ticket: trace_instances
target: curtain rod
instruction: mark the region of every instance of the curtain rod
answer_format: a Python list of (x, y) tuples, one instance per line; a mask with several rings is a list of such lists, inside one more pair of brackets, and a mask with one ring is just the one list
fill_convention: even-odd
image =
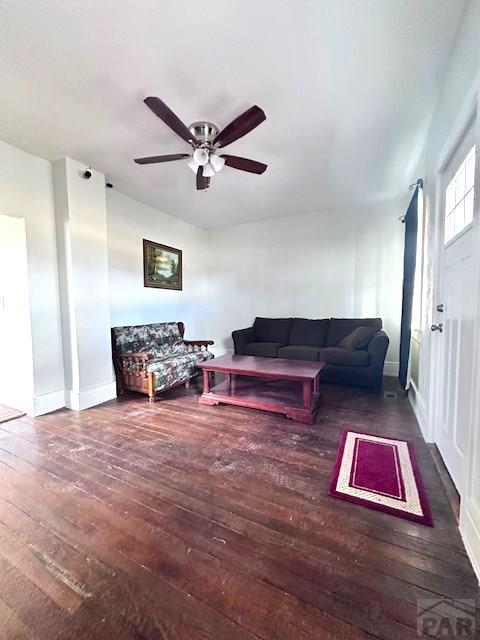
[(424, 185), (424, 182), (422, 178), (418, 178), (417, 181), (409, 186), (409, 189), (412, 190), (417, 187), (423, 189)]
[[(414, 189), (419, 188), (423, 190), (424, 186), (424, 182), (422, 178), (418, 178), (417, 181), (409, 186), (409, 190), (413, 190)], [(405, 219), (406, 213), (404, 214), (399, 216), (398, 219), (401, 223), (405, 223)]]

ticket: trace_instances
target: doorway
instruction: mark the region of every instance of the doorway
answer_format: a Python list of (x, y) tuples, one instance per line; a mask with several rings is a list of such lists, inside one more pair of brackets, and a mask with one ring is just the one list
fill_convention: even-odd
[(16, 410), (22, 414), (31, 411), (33, 392), (33, 364), (28, 274), (27, 249), (25, 226), (25, 220), (5, 215), (0, 215), (0, 410), (0, 418), (2, 422), (12, 415), (11, 410)]
[(460, 496), (464, 493), (468, 462), (474, 388), (473, 384), (476, 305), (476, 264), (478, 248), (474, 241), (475, 202), (476, 198), (475, 169), (477, 162), (477, 148), (475, 144), (475, 129), (472, 123), (445, 164), (439, 177), (440, 198), (439, 203), (437, 256), (438, 260), (437, 283), (434, 302), (433, 347), (436, 365), (433, 372), (435, 389), (435, 441), (443, 460)]

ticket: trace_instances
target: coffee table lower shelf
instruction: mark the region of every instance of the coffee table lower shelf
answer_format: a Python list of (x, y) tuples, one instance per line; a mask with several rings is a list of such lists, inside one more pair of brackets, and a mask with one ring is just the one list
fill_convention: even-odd
[(313, 424), (317, 410), (321, 403), (321, 395), (317, 392), (312, 392), (306, 403), (305, 394), (301, 383), (292, 381), (273, 381), (231, 374), (226, 380), (210, 388), (208, 392), (204, 392), (199, 399), (199, 403), (209, 405), (228, 404), (279, 413), (295, 421), (307, 424)]

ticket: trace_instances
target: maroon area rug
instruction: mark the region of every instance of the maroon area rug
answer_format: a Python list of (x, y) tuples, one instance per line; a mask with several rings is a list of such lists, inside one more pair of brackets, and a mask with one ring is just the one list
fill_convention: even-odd
[(428, 501), (412, 445), (407, 441), (381, 437), (374, 435), (345, 430), (341, 439), (329, 491), (332, 496), (373, 509), (381, 511), (428, 526), (434, 526)]

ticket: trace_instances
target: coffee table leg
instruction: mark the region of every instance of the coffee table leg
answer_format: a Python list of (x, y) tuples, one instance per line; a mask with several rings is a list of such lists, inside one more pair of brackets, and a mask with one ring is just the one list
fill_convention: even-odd
[(210, 371), (203, 369), (203, 378), (204, 386), (203, 393), (205, 394), (209, 393), (210, 389)]
[(304, 381), (303, 384), (303, 406), (304, 408), (309, 410), (311, 409), (312, 399), (312, 382), (310, 381)]

